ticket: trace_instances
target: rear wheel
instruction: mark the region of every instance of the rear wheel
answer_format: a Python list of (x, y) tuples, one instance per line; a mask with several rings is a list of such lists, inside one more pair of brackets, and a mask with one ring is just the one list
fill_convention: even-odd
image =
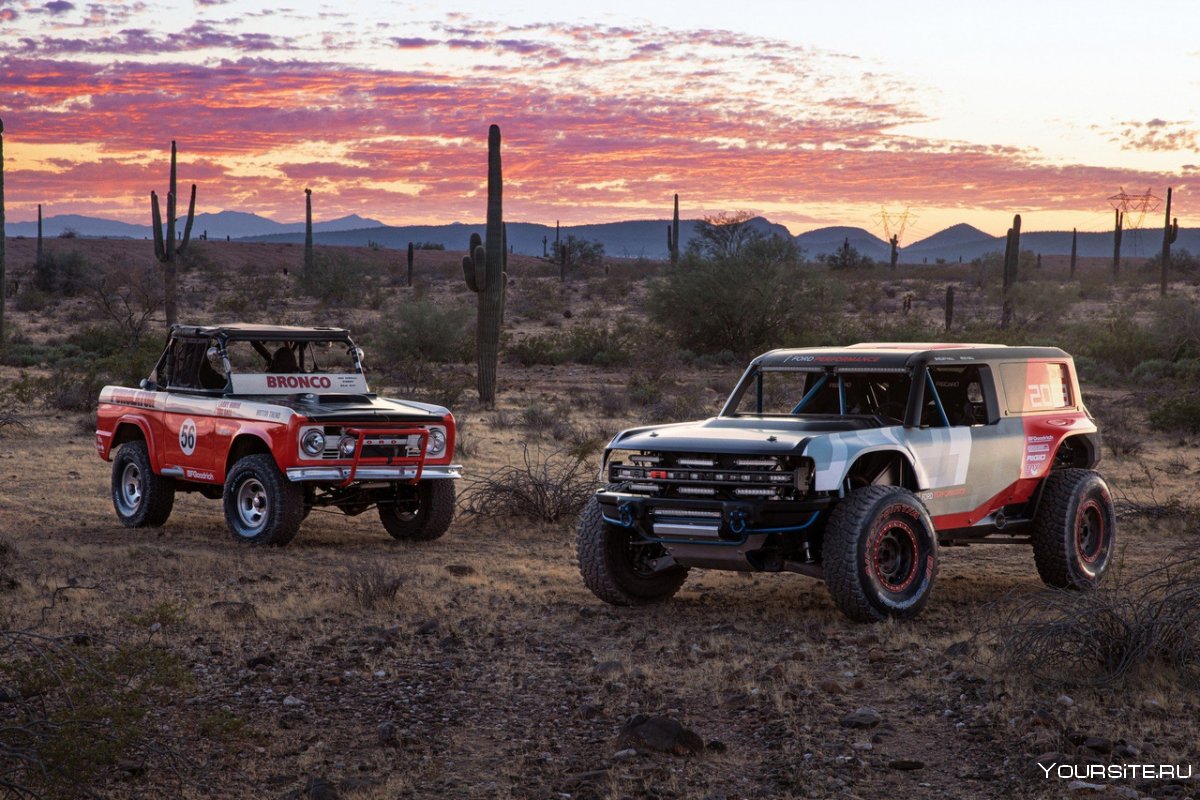
[(1115, 547), (1116, 520), (1110, 491), (1104, 479), (1095, 471), (1074, 468), (1052, 471), (1046, 478), (1035, 518), (1032, 538), (1035, 561), (1040, 576), (1047, 585), (1058, 588), (1089, 589), (1098, 584), (1111, 562)]
[(909, 619), (921, 612), (932, 592), (937, 572), (937, 540), (930, 514), (913, 493), (902, 488), (889, 486), (869, 486), (855, 490), (833, 510), (826, 526), (823, 545), (824, 576), (829, 591), (837, 606), (851, 619), (861, 622), (878, 622), (886, 618)]
[(676, 565), (663, 569), (655, 569), (654, 560), (664, 554), (661, 545), (645, 541), (630, 529), (605, 522), (597, 498), (589, 501), (582, 514), (577, 536), (577, 554), (581, 573), (586, 585), (597, 597), (613, 605), (626, 606), (658, 603), (671, 599), (687, 578), (688, 568)]
[(119, 449), (113, 462), (111, 488), (114, 507), (119, 520), (127, 527), (158, 527), (166, 522), (172, 510), (175, 494), (174, 480), (154, 474), (145, 441), (139, 440), (124, 444)]
[(378, 510), (381, 522), (392, 537), (399, 540), (429, 541), (441, 537), (449, 527), (453, 519), (456, 503), (456, 492), (453, 479), (432, 479), (419, 482), (417, 489), (417, 503), (415, 508), (391, 503), (379, 503)]
[(284, 545), (291, 541), (297, 533), (304, 516), (304, 492), (302, 487), (288, 480), (279, 469), (269, 454), (254, 454), (239, 459), (226, 477), (224, 493), (224, 509), (227, 526), (235, 540), (256, 545)]

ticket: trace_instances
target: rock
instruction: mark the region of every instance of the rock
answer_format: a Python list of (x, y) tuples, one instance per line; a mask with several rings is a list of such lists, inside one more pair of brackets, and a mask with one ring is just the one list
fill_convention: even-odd
[(649, 750), (680, 755), (700, 753), (704, 748), (704, 743), (700, 736), (685, 727), (676, 719), (664, 716), (651, 717), (640, 714), (633, 717), (623, 726), (618, 737), (618, 744), (624, 747), (632, 747), (639, 750)]
[(379, 745), (384, 746), (388, 746), (397, 742), (397, 727), (394, 721), (388, 720), (377, 726), (376, 733), (376, 738)]
[(614, 677), (621, 675), (625, 672), (626, 668), (622, 662), (617, 660), (610, 660), (599, 663), (594, 670), (596, 675), (603, 678)]
[(221, 612), (228, 621), (243, 621), (257, 619), (257, 613), (255, 605), (247, 602), (233, 601), (217, 601), (209, 605), (210, 609)]
[(306, 726), (308, 721), (303, 713), (296, 711), (286, 711), (280, 715), (277, 721), (278, 728), (285, 730), (297, 730)]
[(420, 624), (416, 629), (416, 633), (419, 635), (431, 635), (437, 632), (440, 626), (436, 619), (430, 619)]
[(287, 695), (282, 702), (283, 706), (291, 708), (299, 707), (305, 705), (304, 701), (292, 695)]
[(710, 751), (716, 753), (723, 753), (727, 751), (727, 746), (723, 741), (714, 739), (707, 743), (706, 748)]
[(873, 750), (874, 745), (868, 741), (859, 741), (855, 742), (851, 745), (853, 749), (860, 751), (869, 751)]
[(965, 640), (953, 643), (944, 650), (946, 656), (951, 658), (964, 656), (971, 651), (970, 641)]
[(846, 690), (840, 683), (830, 680), (820, 682), (819, 687), (822, 691), (831, 694), (845, 694)]
[(587, 787), (595, 787), (609, 780), (609, 775), (608, 770), (601, 770), (592, 770), (574, 774), (567, 777), (562, 784), (563, 790), (576, 790)]
[(895, 770), (905, 771), (922, 770), (925, 766), (924, 762), (916, 759), (894, 759), (887, 763), (888, 767)]
[(870, 707), (863, 707), (847, 714), (841, 718), (840, 723), (843, 727), (858, 728), (869, 728), (877, 725), (883, 720), (878, 711)]
[(1122, 758), (1133, 758), (1141, 754), (1139, 750), (1135, 745), (1124, 742), (1119, 742), (1113, 749), (1113, 755)]
[(264, 654), (247, 659), (246, 663), (247, 669), (255, 669), (259, 667), (272, 667), (276, 666), (276, 657), (271, 653)]
[(879, 663), (887, 659), (887, 653), (881, 649), (876, 648), (870, 650), (867, 655), (867, 659), (869, 663)]
[(1113, 753), (1113, 744), (1110, 740), (1094, 736), (1087, 736), (1081, 744), (1083, 748), (1090, 750), (1095, 753), (1107, 755)]
[(1107, 787), (1103, 784), (1095, 784), (1086, 782), (1079, 780), (1074, 780), (1067, 784), (1067, 789), (1072, 792), (1079, 793), (1088, 793), (1103, 792)]
[(1066, 707), (1072, 707), (1075, 703), (1074, 699), (1070, 695), (1062, 694), (1057, 698), (1056, 702), (1060, 705)]
[(628, 760), (636, 757), (638, 754), (637, 750), (633, 748), (625, 748), (614, 753), (613, 760), (618, 761)]
[(451, 574), (458, 577), (463, 577), (475, 574), (476, 570), (471, 565), (455, 564), (445, 565), (445, 570)]
[(335, 786), (327, 780), (316, 776), (310, 776), (306, 782), (302, 795), (305, 800), (338, 800), (339, 794)]

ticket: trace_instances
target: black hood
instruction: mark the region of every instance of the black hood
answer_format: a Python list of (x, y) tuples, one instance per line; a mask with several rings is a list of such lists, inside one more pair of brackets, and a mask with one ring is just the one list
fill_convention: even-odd
[(441, 422), (448, 411), (444, 407), (412, 401), (402, 401), (385, 399), (372, 395), (342, 395), (332, 394), (310, 395), (299, 394), (284, 396), (273, 395), (246, 399), (286, 407), (314, 422), (329, 423), (339, 422), (358, 423), (420, 423), (425, 424)]
[(784, 455), (800, 453), (808, 440), (819, 435), (879, 427), (878, 423), (867, 417), (762, 417), (717, 417), (702, 421), (630, 429), (618, 434), (609, 445), (610, 449), (706, 453), (750, 453), (766, 455)]

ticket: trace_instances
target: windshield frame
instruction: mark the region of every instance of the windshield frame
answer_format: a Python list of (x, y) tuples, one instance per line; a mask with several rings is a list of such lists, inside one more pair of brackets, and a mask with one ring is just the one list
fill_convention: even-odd
[[(903, 424), (907, 427), (915, 409), (920, 409), (929, 374), (924, 364), (913, 367), (877, 367), (813, 365), (791, 366), (767, 366), (755, 363), (748, 366), (718, 416), (729, 418), (768, 418), (817, 417), (829, 419), (846, 418), (876, 418), (879, 414), (846, 414), (844, 376), (885, 373), (908, 376), (910, 384)], [(755, 412), (737, 411), (747, 393), (753, 391), (758, 395), (753, 407), (762, 409), (762, 374), (780, 372), (818, 374), (825, 376), (798, 401), (795, 409), (789, 413)], [(831, 379), (838, 380), (840, 408), (838, 413), (804, 412), (803, 407), (816, 391)]]

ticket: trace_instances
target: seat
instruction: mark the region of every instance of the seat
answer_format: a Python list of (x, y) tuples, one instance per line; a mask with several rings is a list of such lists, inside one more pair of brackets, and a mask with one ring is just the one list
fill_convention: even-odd
[(298, 372), (299, 370), (295, 355), (291, 348), (286, 345), (282, 345), (274, 352), (267, 372), (282, 374), (290, 374)]

